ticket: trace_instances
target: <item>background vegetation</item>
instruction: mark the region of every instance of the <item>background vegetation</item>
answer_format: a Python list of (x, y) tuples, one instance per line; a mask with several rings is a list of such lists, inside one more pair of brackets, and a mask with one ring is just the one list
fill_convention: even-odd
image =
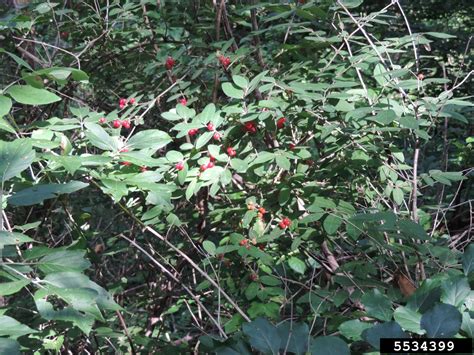
[(133, 353), (304, 354), (378, 353), (379, 337), (473, 337), (474, 329), (473, 165), (472, 52), (471, 48), (472, 4), (460, 1), (236, 1), (12, 1), (0, 2), (0, 252), (0, 353)]

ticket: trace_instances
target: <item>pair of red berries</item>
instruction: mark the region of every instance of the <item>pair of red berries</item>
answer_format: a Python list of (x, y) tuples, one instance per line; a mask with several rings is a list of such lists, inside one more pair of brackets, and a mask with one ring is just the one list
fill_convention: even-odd
[[(208, 131), (214, 131), (215, 129), (215, 127), (213, 123), (211, 122), (209, 122), (206, 127), (207, 127)], [(221, 135), (220, 133), (216, 131), (213, 135), (213, 139), (219, 141), (221, 139)]]
[(131, 128), (131, 124), (130, 121), (126, 120), (121, 121), (119, 120), (114, 120), (112, 123), (113, 127), (117, 129), (122, 127), (126, 129), (130, 129)]
[(175, 166), (175, 168), (179, 171), (183, 170), (184, 168), (184, 162), (180, 161), (182, 162), (178, 162)]
[(244, 130), (249, 133), (253, 134), (256, 133), (257, 129), (257, 126), (255, 122), (251, 121), (252, 122), (246, 122), (244, 125)]
[(279, 226), (281, 229), (285, 229), (291, 226), (292, 223), (290, 219), (286, 217), (285, 217), (279, 222)]
[(185, 98), (181, 98), (179, 101), (179, 103), (183, 105), (184, 106), (188, 105), (187, 104), (187, 99)]
[(193, 136), (197, 134), (199, 130), (195, 128), (192, 128), (194, 129), (190, 129), (188, 132), (188, 135), (191, 136)]
[(231, 63), (231, 61), (229, 57), (226, 57), (222, 55), (219, 56), (219, 60), (220, 64), (225, 68), (223, 69), (227, 69), (228, 67)]
[(200, 167), (201, 172), (203, 172), (208, 169), (213, 168), (215, 165), (216, 164), (212, 161), (210, 161), (206, 164), (202, 164)]
[(169, 56), (166, 60), (165, 65), (167, 70), (172, 70), (172, 69), (174, 66), (176, 62), (175, 61), (172, 57)]
[(236, 152), (234, 148), (232, 147), (228, 147), (226, 151), (228, 152), (226, 153), (230, 156), (228, 157), (232, 157), (236, 156)]
[(119, 105), (120, 109), (122, 109), (128, 104), (132, 104), (132, 105), (136, 103), (136, 102), (135, 98), (132, 98), (128, 100), (128, 103), (127, 100), (125, 98), (121, 98), (119, 101)]
[(282, 118), (278, 119), (277, 123), (277, 127), (278, 129), (282, 129), (285, 125), (286, 121), (286, 118), (284, 117), (280, 117)]

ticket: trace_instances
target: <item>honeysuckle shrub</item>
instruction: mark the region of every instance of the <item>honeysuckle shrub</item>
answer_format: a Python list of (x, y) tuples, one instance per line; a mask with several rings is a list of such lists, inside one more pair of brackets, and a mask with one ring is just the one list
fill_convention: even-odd
[(408, 4), (361, 5), (361, 1), (303, 1), (275, 4), (126, 1), (91, 4), (87, 2), (45, 3), (16, 3), (0, 20), (1, 49), (0, 130), (1, 223), (0, 348), (4, 353), (73, 351), (142, 353), (187, 351), (227, 353), (338, 353), (378, 351), (380, 337), (473, 337), (472, 278), (474, 251), (472, 244), (472, 104), (469, 97), (469, 47), (446, 65), (442, 57), (431, 56), (455, 38), (452, 34), (427, 30), (414, 32), (409, 20)]

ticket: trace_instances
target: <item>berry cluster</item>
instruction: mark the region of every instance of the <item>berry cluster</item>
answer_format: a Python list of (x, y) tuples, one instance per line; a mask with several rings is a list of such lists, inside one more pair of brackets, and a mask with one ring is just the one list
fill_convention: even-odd
[(228, 67), (231, 63), (231, 61), (229, 57), (226, 57), (222, 55), (219, 56), (219, 60), (220, 64), (225, 68), (223, 69), (227, 69)]
[(120, 109), (122, 109), (128, 105), (126, 104), (133, 104), (131, 105), (135, 104), (136, 101), (135, 98), (132, 98), (128, 100), (128, 103), (127, 100), (128, 99), (122, 98), (119, 101), (119, 105)]
[(172, 57), (168, 57), (166, 60), (165, 65), (167, 70), (172, 70), (172, 69), (176, 63), (174, 59)]
[(226, 153), (230, 156), (228, 157), (232, 157), (236, 156), (236, 152), (234, 148), (232, 147), (228, 147), (226, 151), (228, 152)]
[(277, 124), (277, 128), (280, 129), (284, 128), (286, 122), (286, 118), (284, 117), (282, 117), (278, 119)]
[[(131, 128), (131, 124), (130, 121), (126, 120), (123, 120), (121, 121), (117, 119), (112, 122), (112, 126), (117, 129), (122, 127), (126, 129), (130, 129)], [(100, 123), (100, 120), (99, 121)]]
[(279, 226), (281, 229), (285, 229), (291, 226), (291, 222), (292, 223), (290, 219), (286, 217), (285, 217), (279, 222)]
[(246, 122), (244, 125), (244, 131), (253, 134), (255, 134), (257, 130), (257, 126), (255, 122), (251, 121), (250, 122)]

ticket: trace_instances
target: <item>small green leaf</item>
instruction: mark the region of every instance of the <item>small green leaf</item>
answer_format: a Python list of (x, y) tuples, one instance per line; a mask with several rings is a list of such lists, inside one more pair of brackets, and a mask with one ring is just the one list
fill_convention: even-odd
[(438, 304), (423, 314), (421, 321), (421, 328), (426, 330), (428, 338), (450, 338), (456, 335), (460, 328), (462, 321), (462, 315), (454, 306), (446, 304)]
[(84, 188), (88, 186), (88, 184), (78, 181), (71, 181), (64, 184), (56, 184), (36, 185), (26, 189), (20, 191), (16, 193), (8, 199), (9, 203), (16, 206), (29, 206), (40, 203), (46, 199), (50, 199), (56, 197), (61, 194), (69, 194)]
[(392, 309), (392, 302), (388, 298), (377, 289), (374, 289), (365, 293), (362, 298), (361, 301), (365, 308), (368, 315), (384, 321), (391, 321), (393, 312)]
[(216, 247), (215, 245), (212, 241), (207, 240), (203, 242), (203, 246), (204, 250), (206, 250), (210, 255), (214, 256), (216, 251)]
[(32, 105), (41, 105), (53, 103), (61, 100), (60, 97), (44, 89), (38, 89), (33, 87), (29, 85), (12, 85), (6, 92), (16, 101), (23, 104)]
[(280, 155), (277, 155), (275, 160), (277, 164), (281, 169), (289, 171), (291, 167), (291, 163), (289, 159), (284, 156)]
[(28, 334), (36, 333), (37, 331), (19, 322), (15, 319), (8, 316), (2, 315), (0, 318), (0, 336), (6, 336), (19, 337)]
[(243, 324), (242, 328), (243, 332), (249, 339), (251, 346), (258, 351), (265, 353), (278, 354), (280, 346), (280, 338), (278, 334), (277, 328), (265, 319), (263, 318), (258, 318), (253, 321), (249, 323)]
[(324, 219), (323, 224), (324, 230), (325, 230), (327, 234), (331, 235), (335, 234), (337, 230), (338, 230), (342, 223), (342, 219), (340, 217), (333, 215), (329, 215)]
[(243, 99), (244, 97), (244, 91), (238, 88), (231, 83), (227, 82), (222, 84), (222, 89), (223, 91), (228, 97), (238, 99)]
[(92, 122), (88, 122), (84, 124), (86, 129), (85, 134), (88, 139), (92, 145), (103, 150), (107, 150), (114, 151), (118, 150), (119, 145), (118, 144), (118, 140), (111, 136), (100, 126)]
[(8, 114), (12, 106), (12, 102), (11, 99), (3, 95), (0, 95), (0, 118)]
[(232, 79), (235, 84), (236, 85), (241, 88), (245, 90), (248, 87), (249, 83), (247, 79), (245, 77), (237, 75), (234, 75), (233, 77), (232, 75)]
[(0, 296), (4, 296), (11, 295), (21, 290), (22, 288), (30, 283), (30, 279), (22, 279), (17, 281), (7, 282), (0, 283)]
[(127, 143), (130, 148), (137, 149), (145, 149), (149, 148), (155, 150), (161, 149), (162, 148), (172, 141), (171, 137), (165, 132), (159, 130), (153, 129), (141, 131), (132, 136)]
[(296, 272), (300, 274), (304, 274), (306, 270), (306, 264), (300, 259), (296, 257), (291, 257), (288, 261), (289, 266)]
[(13, 177), (18, 175), (19, 173), (28, 168), (35, 158), (35, 151), (33, 150), (29, 141), (24, 139), (16, 139), (15, 141), (9, 142), (0, 141), (0, 179), (1, 185), (6, 181)]
[(380, 349), (380, 338), (408, 338), (408, 336), (402, 329), (398, 323), (392, 321), (390, 322), (377, 324), (369, 329), (364, 330), (361, 337), (365, 340), (376, 349)]
[(420, 335), (426, 332), (420, 328), (420, 324), (422, 315), (416, 311), (404, 306), (399, 306), (395, 311), (393, 315), (396, 322), (406, 331), (412, 332)]
[(314, 339), (311, 343), (309, 351), (313, 355), (325, 354), (340, 355), (350, 355), (350, 351), (347, 343), (340, 338), (335, 336), (319, 336)]

